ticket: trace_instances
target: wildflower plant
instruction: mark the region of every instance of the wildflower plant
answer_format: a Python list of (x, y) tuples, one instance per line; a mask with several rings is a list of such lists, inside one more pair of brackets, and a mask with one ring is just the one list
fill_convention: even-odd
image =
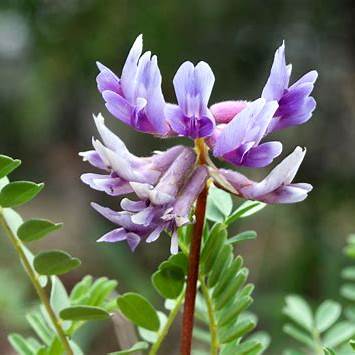
[[(282, 142), (267, 140), (270, 133), (305, 123), (310, 119), (316, 106), (315, 100), (310, 96), (318, 73), (313, 70), (290, 85), (291, 65), (286, 64), (284, 42), (276, 52), (270, 74), (259, 98), (252, 101), (232, 100), (209, 104), (215, 78), (211, 67), (202, 61), (195, 65), (190, 62), (183, 63), (172, 79), (177, 103), (166, 103), (161, 86), (162, 80), (156, 56), (144, 51), (141, 34), (135, 41), (128, 55), (120, 76), (98, 62), (97, 87), (110, 114), (135, 130), (153, 135), (160, 139), (184, 137), (194, 141), (194, 147), (178, 145), (142, 158), (132, 154), (121, 139), (107, 127), (102, 114), (93, 115), (99, 137), (92, 140), (93, 149), (79, 154), (98, 171), (82, 174), (81, 180), (90, 187), (120, 200), (119, 212), (92, 202), (92, 209), (114, 224), (114, 228), (99, 238), (99, 242), (113, 243), (125, 241), (132, 252), (143, 243), (155, 242), (162, 236), (170, 239), (170, 252), (167, 259), (159, 265), (151, 280), (156, 290), (165, 300), (165, 312), (159, 311), (143, 296), (132, 292), (116, 294), (117, 281), (103, 279), (93, 280), (89, 275), (78, 283), (71, 292), (67, 292), (57, 276), (70, 271), (80, 265), (80, 260), (60, 250), (46, 251), (33, 256), (24, 244), (41, 238), (61, 226), (50, 221), (34, 220), (23, 222), (11, 208), (28, 201), (40, 191), (44, 186), (28, 182), (9, 182), (6, 176), (21, 163), (3, 155), (0, 160), (0, 221), (16, 250), (44, 306), (29, 315), (29, 322), (41, 340), (27, 339), (17, 334), (10, 335), (10, 342), (20, 354), (79, 354), (83, 352), (72, 338), (85, 322), (90, 320), (107, 319), (118, 314), (137, 327), (140, 340), (113, 354), (126, 354), (146, 350), (152, 355), (157, 353), (172, 324), (182, 308), (181, 351), (183, 355), (190, 354), (193, 336), (202, 345), (207, 342), (211, 354), (262, 354), (268, 346), (269, 338), (264, 332), (253, 332), (257, 322), (256, 316), (247, 310), (252, 302), (253, 285), (247, 282), (249, 271), (240, 255), (234, 256), (234, 245), (257, 236), (254, 231), (246, 231), (234, 236), (229, 237), (229, 227), (240, 219), (258, 212), (268, 204), (287, 204), (303, 201), (312, 189), (310, 184), (293, 182), (306, 153), (305, 149), (298, 147), (278, 164), (260, 181), (254, 181), (237, 171), (238, 167), (265, 168), (282, 154)], [(218, 159), (232, 167), (227, 169), (218, 167)], [(49, 280), (51, 285), (49, 298), (45, 287)], [(232, 197), (238, 198), (237, 207)]]

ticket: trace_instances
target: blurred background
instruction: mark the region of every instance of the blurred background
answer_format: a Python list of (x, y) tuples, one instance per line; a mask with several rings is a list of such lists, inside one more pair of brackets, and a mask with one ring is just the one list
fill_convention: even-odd
[[(256, 284), (254, 310), (259, 316), (259, 328), (267, 330), (274, 339), (268, 353), (276, 355), (289, 341), (282, 333), (283, 318), (281, 311), (285, 294), (300, 293), (315, 304), (326, 298), (338, 299), (339, 273), (345, 262), (342, 252), (346, 236), (355, 230), (355, 119), (354, 60), (355, 54), (354, 9), (352, 0), (272, 0), (265, 2), (254, 0), (145, 1), (141, 0), (0, 0), (0, 152), (23, 160), (23, 166), (12, 175), (17, 179), (23, 178), (46, 182), (46, 187), (39, 198), (20, 210), (24, 217), (41, 217), (64, 222), (64, 228), (45, 241), (34, 243), (33, 250), (60, 247), (83, 259), (83, 266), (63, 279), (69, 289), (85, 274), (115, 278), (120, 282), (119, 291), (139, 291), (149, 297), (155, 305), (160, 306), (161, 299), (150, 284), (149, 276), (167, 255), (170, 243), (162, 238), (149, 246), (142, 244), (133, 255), (125, 244), (107, 245), (98, 244), (94, 241), (111, 227), (88, 206), (91, 200), (116, 208), (117, 200), (91, 190), (79, 181), (80, 174), (94, 170), (81, 161), (77, 153), (91, 148), (91, 137), (96, 134), (91, 114), (102, 111), (110, 127), (124, 139), (131, 151), (139, 155), (148, 154), (154, 150), (171, 146), (176, 142), (159, 140), (136, 132), (126, 127), (108, 113), (96, 88), (97, 59), (119, 74), (131, 44), (139, 33), (143, 33), (145, 47), (158, 55), (166, 101), (174, 101), (172, 78), (179, 65), (187, 59), (194, 61), (205, 60), (211, 65), (217, 78), (210, 103), (229, 98), (252, 100), (259, 97), (269, 72), (275, 50), (285, 39), (288, 62), (294, 63), (292, 81), (311, 69), (317, 69), (320, 75), (314, 93), (319, 106), (308, 124), (275, 134), (284, 144), (284, 156), (297, 145), (307, 146), (308, 152), (296, 180), (313, 183), (315, 189), (304, 203), (288, 206), (273, 206), (235, 226), (235, 232), (253, 228), (258, 234), (257, 240), (243, 243), (238, 247), (251, 271), (251, 278)], [(0, 354), (12, 354), (6, 336), (11, 331), (28, 332), (23, 313), (36, 302), (34, 293), (6, 240), (2, 238), (0, 245)], [(84, 331), (83, 342), (86, 354), (101, 354), (118, 349), (111, 325), (105, 322)], [(178, 346), (178, 322), (169, 338), (169, 349), (161, 352), (173, 355), (173, 348)], [(260, 178), (267, 173), (266, 169), (257, 173)]]

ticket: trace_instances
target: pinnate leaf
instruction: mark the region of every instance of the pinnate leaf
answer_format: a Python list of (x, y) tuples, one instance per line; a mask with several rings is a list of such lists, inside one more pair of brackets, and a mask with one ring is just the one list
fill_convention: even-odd
[(62, 309), (59, 314), (63, 320), (79, 321), (100, 320), (104, 320), (109, 318), (109, 313), (104, 309), (100, 307), (92, 306), (73, 306)]

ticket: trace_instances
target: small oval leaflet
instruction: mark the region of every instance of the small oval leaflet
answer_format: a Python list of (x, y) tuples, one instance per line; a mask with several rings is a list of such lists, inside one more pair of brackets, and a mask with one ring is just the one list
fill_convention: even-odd
[(159, 329), (160, 323), (156, 310), (153, 307), (144, 297), (136, 293), (130, 292), (118, 297), (117, 303), (122, 313), (130, 320), (135, 324), (139, 326), (149, 330), (156, 331)]
[(43, 183), (39, 184), (27, 181), (15, 181), (17, 182), (12, 182), (4, 186), (0, 193), (0, 206), (5, 207), (15, 207), (24, 204), (32, 199), (43, 189), (44, 185)]
[(62, 223), (54, 223), (48, 220), (40, 219), (32, 219), (25, 222), (21, 225), (17, 231), (17, 234), (20, 239), (25, 242), (29, 242), (41, 239), (51, 232), (59, 229), (62, 225)]
[(107, 355), (124, 355), (134, 353), (138, 352), (136, 351), (144, 350), (148, 349), (149, 346), (147, 342), (143, 341), (139, 342), (138, 342), (131, 347), (131, 348), (115, 352), (110, 353)]
[(0, 155), (0, 178), (2, 178), (6, 176), (12, 172), (14, 170), (21, 164), (21, 160), (15, 159), (11, 159), (13, 158), (4, 155)]
[(80, 259), (73, 257), (69, 254), (63, 251), (59, 250), (55, 250), (49, 251), (42, 252), (35, 256), (34, 262), (33, 264), (35, 269), (39, 274), (46, 275), (60, 275), (68, 272), (78, 267), (81, 263)]
[(104, 309), (100, 307), (92, 306), (72, 306), (64, 309), (60, 311), (59, 316), (64, 320), (78, 321), (99, 320), (104, 320), (110, 317), (109, 313)]
[(152, 275), (152, 282), (157, 291), (164, 297), (170, 299), (174, 299), (178, 297), (183, 289), (185, 276), (183, 270), (179, 267), (173, 264), (169, 264), (161, 268)]

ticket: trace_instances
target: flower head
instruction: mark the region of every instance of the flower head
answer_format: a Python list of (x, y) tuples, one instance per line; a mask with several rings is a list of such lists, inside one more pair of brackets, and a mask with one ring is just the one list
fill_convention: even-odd
[(285, 44), (283, 43), (277, 50), (274, 57), (274, 61), (271, 70), (270, 75), (262, 92), (262, 97), (269, 101), (274, 100), (278, 102), (279, 106), (268, 128), (268, 132), (279, 130), (292, 126), (299, 125), (308, 121), (311, 117), (316, 105), (314, 98), (310, 96), (317, 78), (318, 74), (315, 70), (309, 72), (303, 76), (290, 87), (289, 83), (292, 69), (292, 65), (286, 65), (285, 54)]
[[(211, 149), (214, 156), (234, 165), (254, 168), (265, 167), (281, 154), (282, 144), (277, 141), (263, 141), (270, 132), (305, 122), (310, 118), (315, 107), (315, 100), (310, 96), (317, 76), (316, 70), (310, 72), (289, 87), (291, 65), (286, 65), (284, 43), (276, 52), (270, 75), (260, 98), (250, 102), (241, 100), (229, 100), (216, 103), (209, 108), (208, 104), (214, 83), (214, 74), (207, 63), (201, 61), (195, 66), (190, 62), (182, 63), (173, 80), (178, 105), (165, 103), (161, 88), (161, 76), (157, 63), (157, 58), (148, 52), (142, 53), (142, 36), (138, 36), (129, 53), (120, 78), (102, 64), (98, 63), (100, 72), (97, 78), (98, 88), (105, 100), (107, 109), (117, 118), (137, 130), (162, 137), (181, 136), (197, 139), (198, 154), (207, 154), (208, 148), (200, 145), (207, 144)], [(306, 152), (299, 147), (280, 163), (260, 182), (253, 181), (236, 171), (217, 168), (207, 156), (197, 157), (193, 149), (179, 145), (162, 152), (154, 152), (150, 157), (138, 157), (130, 152), (122, 140), (106, 127), (103, 116), (99, 115), (93, 117), (102, 140), (92, 139), (93, 149), (79, 154), (93, 166), (103, 171), (101, 174), (89, 173), (81, 175), (82, 181), (95, 189), (113, 196), (132, 194), (132, 199), (125, 196), (120, 203), (121, 211), (117, 211), (92, 203), (94, 209), (118, 227), (102, 236), (98, 241), (111, 242), (126, 241), (133, 251), (141, 241), (154, 242), (165, 230), (171, 237), (171, 253), (178, 252), (177, 227), (194, 222), (193, 207), (195, 202), (209, 179), (226, 190), (242, 198), (262, 201), (270, 204), (279, 203), (294, 203), (304, 200), (312, 189), (311, 184), (292, 183)]]
[(97, 77), (97, 82), (98, 88), (106, 102), (106, 106), (110, 113), (123, 122), (140, 131), (164, 136), (168, 133), (169, 127), (165, 119), (164, 112), (165, 103), (161, 88), (161, 75), (158, 66), (156, 56), (151, 56), (151, 52), (145, 52), (142, 56), (142, 34), (135, 41), (128, 55), (127, 59), (123, 68), (121, 78), (119, 78), (109, 69), (100, 63), (96, 63), (100, 71)]
[(215, 126), (215, 121), (213, 116), (207, 107), (214, 83), (215, 79), (212, 71), (208, 64), (204, 62), (200, 62), (195, 66), (190, 62), (186, 62), (181, 65), (176, 74), (173, 81), (178, 105), (167, 105), (166, 110), (166, 115), (170, 125), (175, 132), (180, 135), (189, 137), (193, 139), (211, 136)]

